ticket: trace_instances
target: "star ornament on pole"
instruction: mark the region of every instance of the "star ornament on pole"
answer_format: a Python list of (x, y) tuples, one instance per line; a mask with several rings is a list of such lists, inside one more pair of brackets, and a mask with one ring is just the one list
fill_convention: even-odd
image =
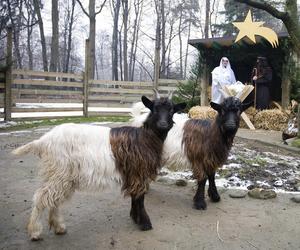
[(235, 43), (242, 39), (242, 38), (247, 37), (253, 42), (256, 43), (255, 35), (258, 35), (263, 37), (271, 44), (273, 48), (278, 46), (278, 37), (276, 33), (271, 29), (266, 27), (260, 27), (265, 23), (263, 22), (253, 22), (252, 17), (251, 10), (249, 10), (245, 20), (243, 21), (245, 22), (233, 22), (232, 24), (239, 29), (239, 32), (236, 38)]

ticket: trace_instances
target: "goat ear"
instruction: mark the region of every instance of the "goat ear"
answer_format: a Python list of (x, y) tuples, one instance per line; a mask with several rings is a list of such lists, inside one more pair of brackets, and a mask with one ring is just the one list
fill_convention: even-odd
[(210, 102), (211, 107), (215, 110), (219, 112), (221, 111), (221, 105), (213, 102)]
[(174, 113), (176, 113), (177, 112), (185, 109), (187, 105), (186, 103), (178, 103), (180, 104), (175, 104), (174, 107)]
[(141, 101), (142, 99), (143, 104), (149, 109), (152, 111), (153, 111), (153, 102), (145, 96), (142, 96)]
[(243, 112), (251, 106), (253, 106), (251, 105), (255, 102), (251, 101), (247, 103), (243, 103), (242, 106), (242, 112)]

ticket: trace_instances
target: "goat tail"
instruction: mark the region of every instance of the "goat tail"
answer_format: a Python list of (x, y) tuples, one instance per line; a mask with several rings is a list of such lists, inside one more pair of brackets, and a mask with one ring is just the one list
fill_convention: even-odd
[(12, 151), (12, 154), (17, 155), (22, 155), (26, 154), (31, 153), (39, 155), (39, 150), (40, 152), (37, 140), (36, 140), (34, 141), (33, 141), (17, 148)]
[(132, 118), (130, 119), (131, 125), (132, 126), (137, 127), (141, 127), (146, 119), (147, 119), (148, 115), (150, 112), (151, 111), (147, 109), (142, 102), (138, 102), (132, 105), (131, 110), (130, 114)]

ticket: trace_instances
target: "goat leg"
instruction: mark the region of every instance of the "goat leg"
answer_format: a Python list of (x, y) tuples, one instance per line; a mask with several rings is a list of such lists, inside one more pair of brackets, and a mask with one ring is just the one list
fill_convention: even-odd
[(205, 201), (204, 198), (205, 185), (207, 180), (207, 178), (201, 179), (203, 180), (198, 181), (198, 186), (197, 191), (195, 195), (193, 201), (194, 199), (194, 208), (198, 210), (205, 210), (207, 206)]
[(139, 224), (141, 230), (144, 231), (150, 230), (152, 229), (152, 225), (149, 217), (145, 209), (144, 204), (144, 194), (142, 194), (137, 200), (138, 208), (138, 212), (139, 220), (138, 224)]
[(220, 197), (217, 190), (215, 183), (215, 172), (213, 173), (209, 175), (208, 176), (209, 184), (208, 193), (209, 198), (210, 196), (211, 201), (215, 202), (219, 202), (220, 201)]
[(132, 195), (131, 198), (131, 205), (130, 216), (137, 225), (139, 222), (138, 206), (137, 201), (135, 197), (135, 196)]

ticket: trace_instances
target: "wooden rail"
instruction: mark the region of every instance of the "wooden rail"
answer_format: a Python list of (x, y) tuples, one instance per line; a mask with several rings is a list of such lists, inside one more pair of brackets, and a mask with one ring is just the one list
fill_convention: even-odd
[[(107, 81), (109, 80), (84, 80), (89, 76), (85, 72), (82, 74), (76, 74), (56, 72), (50, 72), (23, 70), (11, 70), (12, 79), (11, 80), (11, 99), (12, 105), (9, 110), (14, 113), (22, 113), (53, 112), (74, 112), (83, 111), (84, 116), (97, 116), (101, 115), (108, 116), (127, 116), (129, 112), (119, 112), (117, 108), (128, 108), (135, 102), (139, 102), (142, 95), (153, 96), (153, 82)], [(166, 95), (171, 91), (176, 90), (181, 81), (166, 79), (159, 79), (158, 89), (161, 95)], [(0, 108), (5, 107), (5, 74), (0, 71)], [(108, 111), (93, 111), (90, 109), (99, 107), (116, 108), (116, 112)], [(36, 108), (15, 106), (16, 103), (31, 103), (37, 106)], [(64, 107), (69, 103), (78, 103), (83, 104), (82, 107)], [(51, 107), (43, 106), (44, 103), (55, 103), (56, 107)], [(42, 119), (42, 117), (36, 117), (33, 115), (32, 119)], [(0, 118), (4, 117), (4, 113), (0, 113)], [(59, 104), (65, 105), (59, 108)], [(54, 117), (50, 115), (44, 118)], [(18, 120), (22, 118), (12, 118)], [(27, 117), (23, 119), (31, 119)]]

